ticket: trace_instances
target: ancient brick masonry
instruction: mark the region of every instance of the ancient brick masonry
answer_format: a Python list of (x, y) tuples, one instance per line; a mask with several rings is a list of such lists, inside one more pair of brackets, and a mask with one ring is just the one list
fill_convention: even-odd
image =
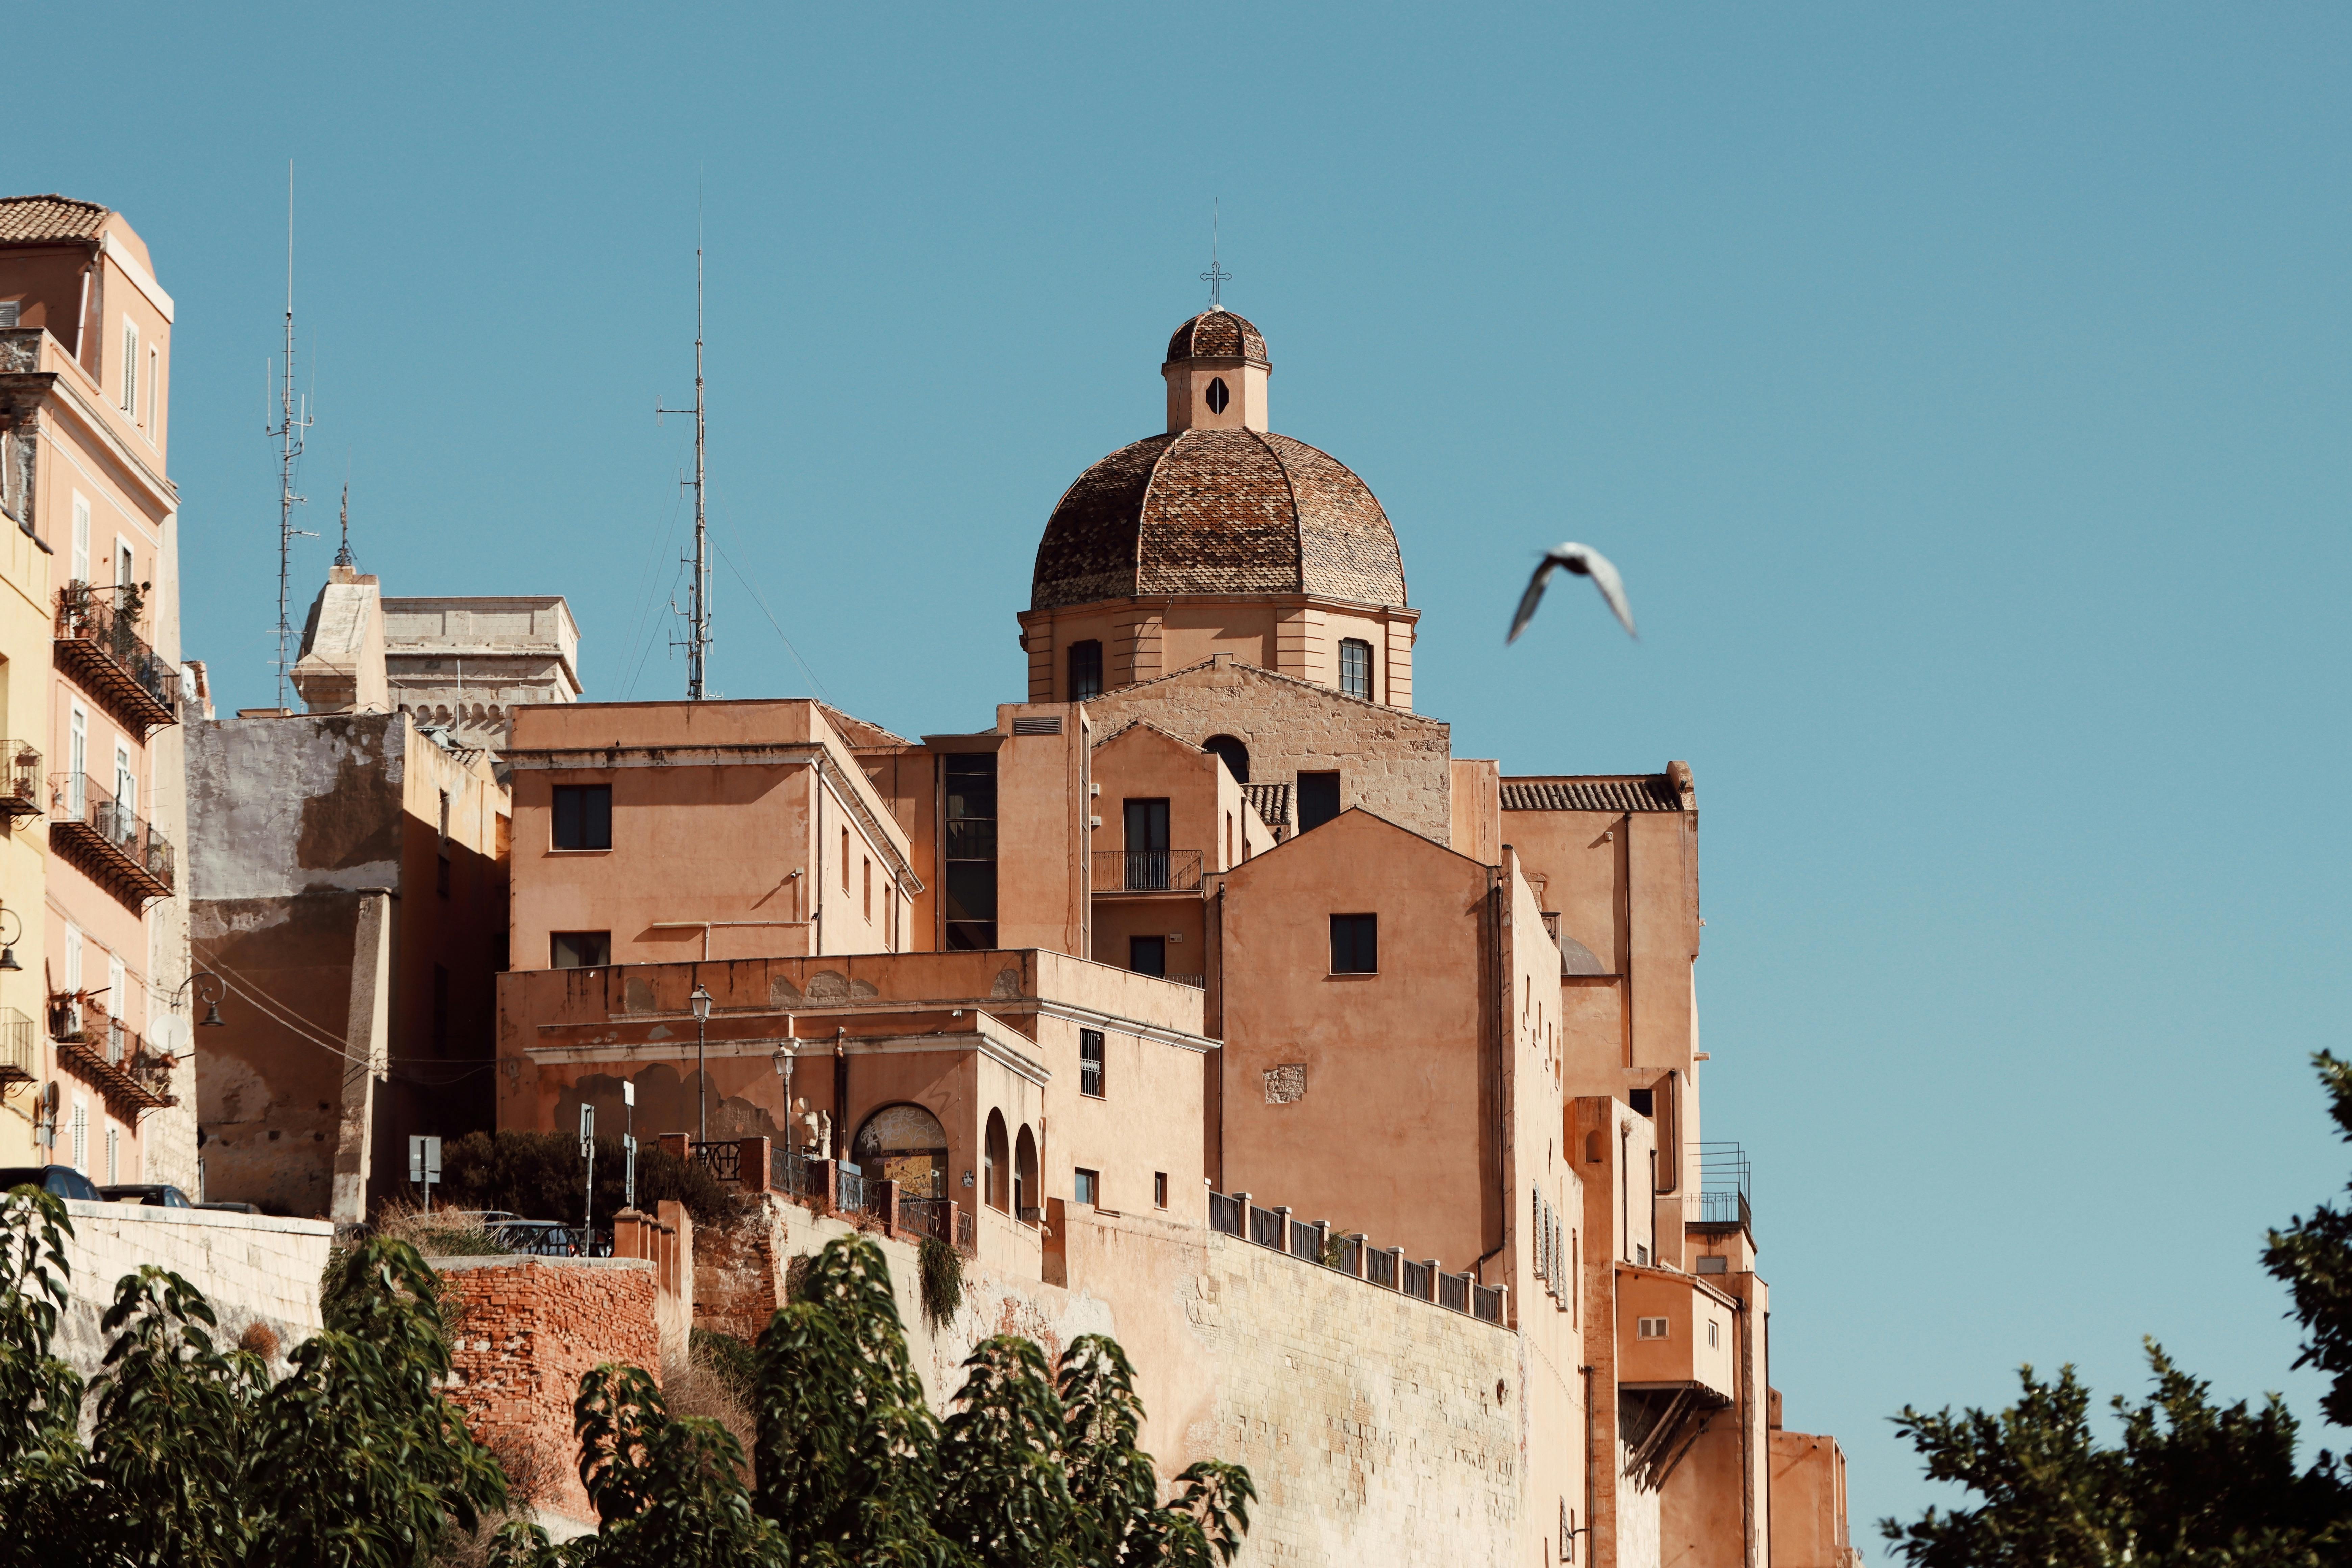
[(585, 1521), (594, 1517), (577, 1475), (572, 1413), (582, 1376), (604, 1361), (635, 1365), (659, 1376), (661, 1349), (656, 1323), (655, 1264), (645, 1260), (484, 1258), (436, 1261), (458, 1315), (450, 1398), (465, 1411), (470, 1431), (499, 1456), (518, 1492), (535, 1506)]

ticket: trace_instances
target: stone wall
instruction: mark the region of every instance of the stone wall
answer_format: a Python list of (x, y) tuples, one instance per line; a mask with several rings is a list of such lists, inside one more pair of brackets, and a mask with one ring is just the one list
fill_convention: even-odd
[(1339, 771), (1342, 809), (1356, 805), (1444, 845), (1451, 842), (1450, 727), (1402, 708), (1349, 698), (1326, 688), (1223, 658), (1160, 679), (1107, 692), (1086, 704), (1098, 737), (1108, 737), (1131, 720), (1147, 720), (1196, 746), (1217, 733), (1236, 736), (1250, 749), (1250, 783), (1287, 783), (1302, 771)]
[[(221, 1338), (235, 1345), (257, 1322), (266, 1328), (282, 1353), (320, 1329), (320, 1287), (334, 1236), (331, 1223), (229, 1213), (68, 1200), (66, 1205), (75, 1233), (67, 1245), (71, 1299), (59, 1324), (56, 1352), (86, 1377), (95, 1374), (107, 1348), (100, 1326), (120, 1279), (150, 1263), (179, 1274), (204, 1292), (216, 1314)], [(274, 1360), (273, 1371), (284, 1372), (282, 1358)]]
[(494, 1258), (435, 1259), (459, 1311), (450, 1398), (463, 1409), (473, 1435), (498, 1455), (517, 1491), (537, 1510), (583, 1522), (595, 1518), (577, 1473), (572, 1414), (582, 1377), (604, 1361), (634, 1365), (661, 1376), (661, 1347), (656, 1318), (656, 1264), (637, 1258)]

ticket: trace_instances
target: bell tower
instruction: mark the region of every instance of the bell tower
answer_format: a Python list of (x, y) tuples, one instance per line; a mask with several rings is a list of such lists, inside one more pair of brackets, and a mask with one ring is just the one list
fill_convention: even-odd
[(1250, 322), (1218, 305), (1181, 325), (1171, 338), (1162, 373), (1167, 386), (1167, 430), (1171, 434), (1196, 429), (1247, 429), (1264, 432), (1268, 428), (1266, 409), (1267, 384), (1271, 369), (1263, 335)]

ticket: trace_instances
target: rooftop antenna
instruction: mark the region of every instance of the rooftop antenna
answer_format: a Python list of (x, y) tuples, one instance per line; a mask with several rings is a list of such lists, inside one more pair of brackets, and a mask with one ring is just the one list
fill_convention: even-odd
[(1218, 204), (1213, 199), (1213, 257), (1211, 269), (1198, 276), (1210, 285), (1210, 310), (1221, 310), (1221, 286), (1223, 281), (1230, 280), (1233, 275), (1220, 269), (1218, 259)]
[(308, 500), (295, 492), (295, 475), (304, 447), (304, 434), (312, 424), (308, 397), (299, 398), (295, 389), (295, 324), (293, 304), (293, 163), (289, 161), (287, 284), (282, 367), (278, 423), (273, 426), (265, 421), (265, 435), (280, 442), (280, 564), (276, 632), (277, 707), (286, 708), (291, 649), (290, 605), (290, 543), (293, 536), (316, 537), (315, 533), (296, 529), (291, 522), (295, 508)]
[(339, 568), (353, 568), (357, 563), (349, 544), (349, 494), (350, 485), (348, 478), (342, 489), (340, 516), (341, 531), (341, 544), (333, 563)]
[[(709, 569), (705, 499), (705, 405), (703, 311), (703, 251), (700, 242), (700, 216), (698, 211), (696, 376), (695, 381), (695, 475), (690, 482), (696, 492), (692, 569), (686, 617), (689, 625), (683, 644), (687, 651), (688, 700), (705, 699), (707, 659), (711, 640), (709, 602)], [(666, 408), (657, 404), (656, 416), (687, 413), (685, 409)]]

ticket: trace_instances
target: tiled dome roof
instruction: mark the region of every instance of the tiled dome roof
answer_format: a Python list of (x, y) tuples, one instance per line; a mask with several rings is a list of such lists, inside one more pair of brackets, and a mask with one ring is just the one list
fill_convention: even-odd
[(1188, 320), (1176, 330), (1169, 342), (1166, 358), (1169, 363), (1196, 359), (1242, 359), (1271, 368), (1264, 335), (1249, 321), (1219, 307)]
[(1044, 610), (1113, 597), (1304, 593), (1347, 601), (1402, 607), (1407, 603), (1399, 547), (1384, 510), (1361, 480), (1336, 458), (1286, 436), (1244, 429), (1193, 429), (1147, 437), (1107, 457), (1085, 472), (1063, 497), (1047, 523), (1034, 570), (1032, 607)]

